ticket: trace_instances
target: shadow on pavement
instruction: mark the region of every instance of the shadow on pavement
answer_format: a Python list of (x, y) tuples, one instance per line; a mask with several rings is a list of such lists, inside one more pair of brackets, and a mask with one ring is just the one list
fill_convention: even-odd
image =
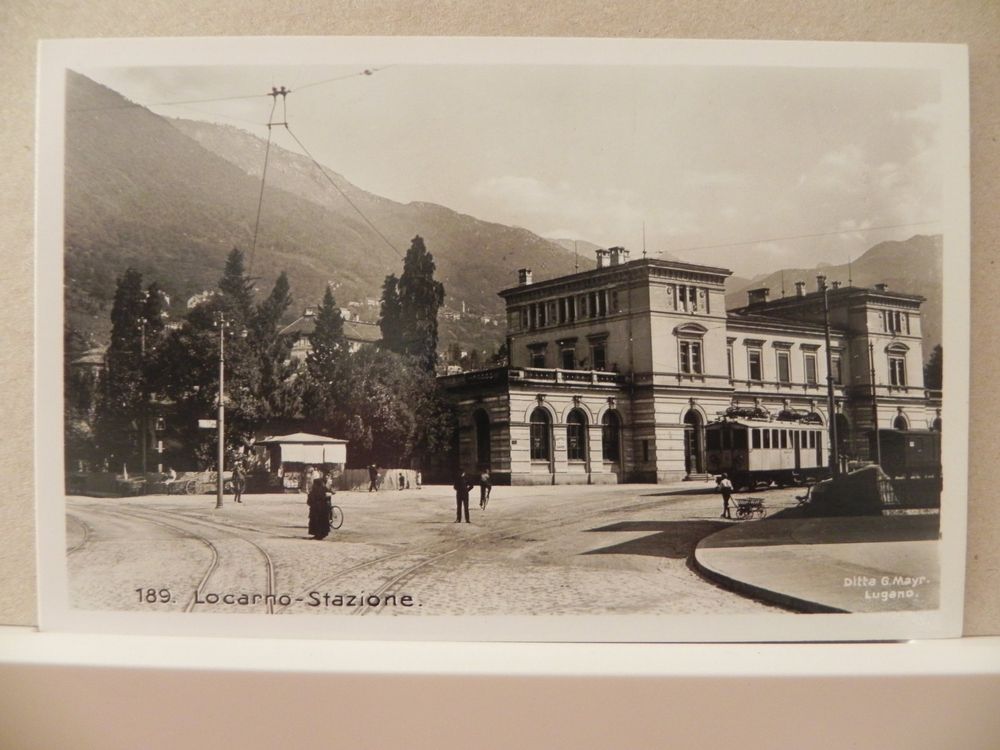
[(648, 532), (647, 536), (589, 551), (583, 554), (627, 554), (684, 559), (688, 557), (702, 538), (730, 525), (720, 521), (628, 521), (587, 530), (593, 532), (625, 532), (629, 533)]

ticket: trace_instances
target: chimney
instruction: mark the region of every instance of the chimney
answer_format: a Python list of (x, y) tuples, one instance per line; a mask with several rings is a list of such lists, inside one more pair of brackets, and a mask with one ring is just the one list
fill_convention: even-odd
[(816, 276), (817, 286), (817, 291), (822, 291), (826, 289), (826, 282), (827, 278), (825, 274), (820, 274)]
[(596, 254), (597, 268), (602, 268), (606, 265), (605, 260), (609, 255), (610, 251), (603, 249), (597, 249)]
[(525, 286), (533, 284), (532, 270), (528, 268), (523, 268), (518, 270), (519, 286)]
[(806, 282), (800, 280), (795, 282), (796, 294), (797, 297), (803, 297), (805, 294), (805, 288)]
[(841, 285), (841, 281), (833, 281), (832, 283), (832, 287), (834, 290), (839, 289)]
[(883, 282), (884, 283), (878, 283), (873, 286), (878, 291), (883, 292), (888, 291), (889, 285)]
[(623, 247), (612, 247), (607, 251), (609, 255), (609, 265), (614, 266), (628, 262), (629, 251)]
[(762, 304), (766, 303), (769, 293), (769, 288), (759, 288), (748, 290), (748, 304), (751, 305)]

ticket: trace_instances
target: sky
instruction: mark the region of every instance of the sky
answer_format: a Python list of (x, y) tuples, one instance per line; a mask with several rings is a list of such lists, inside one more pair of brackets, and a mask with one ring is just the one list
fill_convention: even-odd
[[(636, 254), (666, 252), (690, 262), (724, 266), (747, 278), (782, 267), (843, 263), (881, 241), (942, 232), (941, 85), (936, 71), (912, 69), (750, 67), (531, 65), (392, 65), (364, 75), (362, 67), (142, 67), (85, 69), (81, 72), (162, 115), (226, 123), (266, 137), (272, 86), (288, 86), (287, 119), (295, 133), (319, 161), (365, 190), (402, 202), (433, 202), (482, 219), (523, 227), (545, 237), (586, 240), (602, 246), (625, 245)], [(293, 151), (300, 149), (277, 127), (274, 142)]]

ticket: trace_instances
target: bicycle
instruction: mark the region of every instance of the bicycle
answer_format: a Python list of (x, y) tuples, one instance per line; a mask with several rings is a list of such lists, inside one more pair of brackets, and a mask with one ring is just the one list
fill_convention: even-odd
[(344, 515), (342, 509), (336, 505), (331, 505), (330, 507), (329, 516), (330, 526), (332, 530), (337, 530), (342, 526), (344, 519)]

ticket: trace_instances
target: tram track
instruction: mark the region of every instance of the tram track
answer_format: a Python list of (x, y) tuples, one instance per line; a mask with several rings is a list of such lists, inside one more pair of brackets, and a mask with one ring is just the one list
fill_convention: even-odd
[[(430, 557), (425, 558), (392, 573), (364, 596), (351, 613), (355, 615), (363, 615), (372, 612), (378, 613), (378, 607), (367, 603), (369, 596), (381, 601), (384, 594), (400, 584), (411, 580), (424, 569), (465, 549), (492, 541), (513, 540), (527, 532), (543, 532), (569, 526), (589, 519), (616, 514), (618, 509), (600, 508), (587, 512), (579, 513), (568, 518), (558, 518), (548, 522), (526, 521), (512, 522), (500, 527), (492, 527), (457, 542), (443, 543), (438, 541), (424, 546), (422, 550), (401, 550), (356, 564), (313, 583), (305, 590), (317, 590), (358, 571), (374, 567), (400, 557), (430, 553)], [(670, 504), (672, 499), (660, 497), (644, 503), (634, 503), (629, 506), (630, 510), (645, 510)], [(441, 551), (442, 546), (448, 547)]]
[(67, 518), (70, 519), (79, 526), (82, 531), (82, 539), (72, 547), (66, 550), (67, 557), (83, 549), (89, 542), (93, 534), (91, 527), (84, 521), (75, 515), (67, 513)]
[[(181, 514), (183, 522), (201, 525), (228, 533), (233, 539), (237, 539), (252, 546), (263, 557), (266, 572), (265, 601), (268, 614), (274, 614), (275, 578), (275, 565), (272, 556), (262, 546), (251, 540), (234, 532), (232, 525), (215, 522), (199, 518), (194, 518), (187, 514)], [(215, 567), (207, 574), (197, 588), (193, 602), (202, 601), (205, 587), (211, 575), (218, 566), (218, 548), (207, 539), (199, 534), (192, 534), (213, 547), (216, 553)], [(177, 528), (183, 528), (162, 519), (152, 518), (145, 514), (160, 515), (166, 512), (150, 508), (144, 508), (145, 513), (134, 509), (139, 517), (161, 525), (173, 525)], [(253, 529), (259, 533), (266, 534), (269, 532)], [(170, 519), (177, 519), (177, 514), (172, 514)], [(185, 611), (193, 611), (193, 606)]]

